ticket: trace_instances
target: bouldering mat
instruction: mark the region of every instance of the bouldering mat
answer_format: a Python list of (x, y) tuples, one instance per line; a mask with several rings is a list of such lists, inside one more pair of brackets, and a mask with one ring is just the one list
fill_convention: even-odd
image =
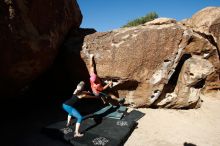
[(123, 106), (119, 106), (119, 107), (116, 111), (111, 113), (107, 115), (106, 116), (106, 117), (116, 119), (121, 119), (123, 117), (127, 110), (127, 107)]
[(107, 106), (98, 111), (93, 114), (96, 115), (104, 114), (105, 117), (116, 119), (121, 119), (126, 112), (127, 111), (127, 107), (123, 106), (114, 106), (108, 105), (110, 106)]
[(126, 115), (123, 119), (131, 121), (136, 121), (136, 122), (145, 115), (145, 114), (137, 110), (132, 110), (132, 111), (127, 114), (129, 115)]
[(106, 106), (95, 112), (91, 114), (84, 116), (84, 119), (87, 119), (93, 117), (106, 117), (116, 119), (121, 119), (124, 115), (125, 114), (127, 113), (127, 107), (125, 106), (116, 106), (108, 105), (110, 106)]
[[(138, 111), (134, 111), (134, 112), (127, 113), (122, 119), (116, 119), (105, 117), (101, 119), (98, 120), (98, 122), (92, 118), (89, 118), (83, 121), (81, 125), (81, 132), (85, 134), (84, 135), (83, 137), (76, 137), (78, 138), (73, 137), (73, 133), (75, 125), (76, 124), (72, 124), (72, 126), (67, 127), (65, 126), (66, 122), (67, 121), (62, 121), (55, 123), (49, 125), (44, 128), (43, 127), (43, 132), (49, 136), (58, 139), (58, 138), (75, 146), (93, 146), (97, 145), (108, 146), (119, 146), (123, 145), (132, 132), (136, 126), (137, 124), (137, 120), (141, 118), (144, 114)], [(135, 115), (139, 115), (136, 118)]]

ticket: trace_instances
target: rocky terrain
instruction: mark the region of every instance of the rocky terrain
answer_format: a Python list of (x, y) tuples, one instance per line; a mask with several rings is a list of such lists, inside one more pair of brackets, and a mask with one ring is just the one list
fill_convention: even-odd
[[(97, 32), (93, 29), (79, 28), (82, 20), (82, 16), (80, 10), (76, 1), (53, 2), (49, 0), (46, 5), (44, 1), (14, 1), (6, 0), (1, 2), (2, 11), (1, 18), (1, 32), (7, 35), (2, 35), (0, 40), (1, 44), (0, 81), (0, 94), (4, 97), (13, 98), (30, 89), (37, 81), (37, 89), (64, 95), (69, 94), (74, 87), (80, 80), (84, 80), (89, 84), (88, 64), (90, 54), (94, 54), (95, 58), (97, 73), (104, 80), (110, 80), (119, 84), (114, 88), (120, 96), (126, 97), (126, 104), (136, 107), (144, 107), (185, 108), (199, 108), (201, 102), (200, 93), (219, 89), (220, 85), (219, 76), (220, 72), (219, 49), (220, 8), (216, 7), (211, 7), (205, 8), (192, 16), (193, 17), (179, 22), (170, 18), (160, 18), (135, 27), (123, 28), (118, 29), (107, 32)], [(41, 11), (38, 11), (40, 6)], [(87, 87), (89, 91), (89, 85)]]
[(130, 137), (125, 145), (140, 145), (148, 143), (156, 146), (171, 145), (182, 145), (187, 146), (187, 143), (197, 145), (219, 145), (219, 118), (220, 62), (220, 7), (208, 7), (199, 11), (190, 18), (180, 21), (170, 18), (159, 18), (138, 26), (126, 28), (121, 28), (106, 32), (97, 32), (92, 28), (79, 28), (83, 17), (76, 1), (30, 0), (5, 0), (0, 2), (0, 42), (1, 46), (0, 61), (0, 95), (2, 100), (1, 112), (3, 123), (3, 133), (7, 144), (28, 145), (57, 145), (62, 146), (61, 142), (48, 139), (41, 134), (40, 129), (47, 124), (59, 120), (64, 120), (65, 116), (61, 107), (61, 103), (70, 96), (77, 83), (83, 79), (86, 83), (86, 90), (90, 90), (88, 68), (90, 55), (94, 53), (97, 73), (104, 80), (111, 80), (118, 85), (114, 87), (120, 97), (126, 97), (125, 105), (138, 109), (147, 114), (141, 120), (138, 127)]
[(219, 90), (219, 80), (220, 66), (218, 45), (219, 34), (220, 8), (209, 7), (202, 10), (194, 15), (190, 19), (179, 22), (173, 19), (165, 18), (160, 18), (136, 27), (122, 28), (108, 32), (97, 32), (86, 36), (82, 45), (81, 56), (88, 68), (90, 54), (95, 54), (96, 67), (99, 76), (106, 80), (112, 80), (119, 83), (117, 87), (120, 96), (125, 96), (128, 103), (138, 107), (154, 107), (177, 108), (196, 108), (200, 106), (200, 95), (201, 91), (207, 91), (212, 89)]

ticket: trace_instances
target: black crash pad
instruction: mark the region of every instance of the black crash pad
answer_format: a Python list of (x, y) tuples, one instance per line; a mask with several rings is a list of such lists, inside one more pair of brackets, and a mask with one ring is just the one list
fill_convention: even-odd
[(92, 116), (105, 117), (116, 119), (121, 119), (123, 117), (127, 110), (127, 107), (123, 106), (114, 106), (110, 105), (108, 106), (107, 106), (98, 111), (92, 114), (94, 115)]
[(97, 119), (89, 118), (83, 121), (81, 125), (81, 130), (84, 134), (84, 136), (82, 137), (76, 137), (78, 138), (73, 137), (73, 133), (75, 124), (71, 124), (73, 125), (68, 127), (65, 126), (66, 122), (67, 121), (62, 121), (55, 123), (49, 125), (44, 128), (43, 127), (43, 132), (49, 136), (55, 138), (55, 139), (59, 139), (69, 143), (75, 146), (93, 146), (97, 145), (106, 146), (119, 146), (123, 145), (132, 132), (136, 126), (137, 124), (137, 120), (144, 116), (144, 113), (134, 110), (129, 113), (128, 113), (121, 119), (115, 119), (106, 117)]
[(127, 107), (125, 106), (116, 106), (108, 105), (110, 106), (106, 106), (91, 114), (86, 115), (85, 114), (84, 119), (92, 118), (90, 117), (95, 117), (99, 118), (106, 117), (116, 119), (121, 119), (127, 112)]

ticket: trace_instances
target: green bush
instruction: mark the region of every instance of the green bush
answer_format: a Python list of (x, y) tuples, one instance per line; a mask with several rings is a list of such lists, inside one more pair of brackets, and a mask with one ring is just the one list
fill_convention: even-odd
[(123, 27), (128, 27), (135, 26), (146, 23), (147, 22), (151, 21), (157, 18), (158, 18), (158, 14), (155, 12), (151, 12), (149, 13), (144, 16), (133, 20), (128, 22), (126, 25), (122, 26)]

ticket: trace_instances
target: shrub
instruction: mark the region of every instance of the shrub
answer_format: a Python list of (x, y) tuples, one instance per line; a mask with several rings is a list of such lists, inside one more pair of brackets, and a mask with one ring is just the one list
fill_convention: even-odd
[(149, 13), (144, 16), (133, 20), (128, 22), (126, 25), (125, 25), (121, 27), (130, 27), (135, 26), (146, 23), (147, 22), (151, 21), (157, 18), (158, 18), (158, 14), (155, 12), (151, 12)]

